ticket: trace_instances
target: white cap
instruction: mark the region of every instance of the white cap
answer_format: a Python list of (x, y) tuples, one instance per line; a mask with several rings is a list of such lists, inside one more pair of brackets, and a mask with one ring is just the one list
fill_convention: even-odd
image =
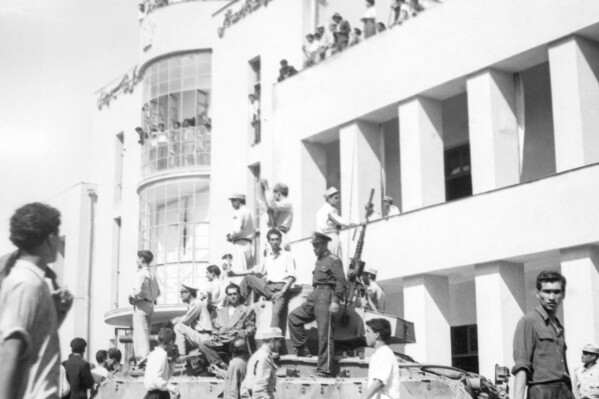
[(262, 330), (260, 335), (262, 336), (262, 339), (284, 338), (284, 336), (281, 329), (277, 327), (269, 327)]

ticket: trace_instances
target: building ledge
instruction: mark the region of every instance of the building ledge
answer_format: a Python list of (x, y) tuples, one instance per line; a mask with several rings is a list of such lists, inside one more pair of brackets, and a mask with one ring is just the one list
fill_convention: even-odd
[[(152, 316), (152, 323), (155, 324), (165, 323), (178, 316), (184, 315), (188, 307), (183, 304), (179, 304), (175, 305), (158, 305), (154, 307), (154, 312)], [(112, 310), (104, 314), (104, 322), (113, 326), (132, 328), (132, 323), (133, 307), (125, 307)]]

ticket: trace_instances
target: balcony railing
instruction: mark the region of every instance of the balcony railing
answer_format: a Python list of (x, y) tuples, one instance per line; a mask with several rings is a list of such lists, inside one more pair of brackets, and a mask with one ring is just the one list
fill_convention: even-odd
[(209, 170), (210, 164), (210, 152), (211, 142), (209, 129), (205, 126), (196, 126), (173, 129), (162, 131), (151, 131), (143, 144), (142, 159), (142, 173), (145, 177), (153, 173), (167, 170), (195, 168), (202, 167)]

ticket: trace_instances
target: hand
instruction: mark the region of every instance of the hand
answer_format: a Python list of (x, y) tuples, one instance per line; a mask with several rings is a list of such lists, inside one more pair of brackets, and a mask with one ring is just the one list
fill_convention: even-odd
[(333, 314), (338, 312), (339, 310), (339, 304), (336, 302), (332, 302), (329, 307), (329, 312)]
[(128, 300), (129, 304), (134, 305), (136, 301), (134, 297), (130, 295), (128, 298)]
[(73, 301), (73, 297), (71, 293), (66, 289), (61, 288), (61, 289), (54, 291), (52, 294), (56, 307), (58, 314), (66, 314), (70, 309), (72, 305)]

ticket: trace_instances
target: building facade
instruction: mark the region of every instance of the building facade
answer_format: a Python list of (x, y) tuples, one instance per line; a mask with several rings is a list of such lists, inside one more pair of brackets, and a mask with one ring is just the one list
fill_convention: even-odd
[[(231, 226), (230, 192), (245, 192), (263, 233), (266, 225), (257, 200), (259, 179), (287, 183), (295, 212), (290, 237), (301, 283), (310, 283), (314, 258), (308, 238), (315, 227), (315, 214), (329, 185), (340, 188), (342, 216), (359, 223), (371, 188), (375, 188), (375, 210), (382, 214), (383, 196), (392, 196), (401, 215), (379, 218), (369, 223), (363, 259), (379, 271), (378, 279), (395, 314), (415, 323), (417, 343), (404, 346), (405, 352), (421, 362), (452, 364), (493, 377), (495, 364), (512, 366), (512, 335), (519, 317), (536, 306), (534, 280), (540, 269), (560, 270), (569, 280), (563, 311), (571, 366), (577, 364), (577, 351), (587, 342), (599, 342), (599, 299), (594, 293), (599, 287), (599, 202), (599, 63), (599, 3), (589, 0), (562, 2), (499, 0), (470, 0), (422, 1), (418, 15), (304, 69), (303, 38), (321, 25), (327, 29), (335, 11), (359, 28), (364, 5), (344, 0), (211, 1), (163, 2), (149, 11), (141, 21), (140, 63), (126, 78), (102, 90), (95, 128), (98, 201), (95, 259), (98, 282), (111, 281), (93, 304), (110, 325), (126, 328), (130, 311), (126, 300), (135, 271), (135, 251), (142, 248), (154, 251), (163, 294), (159, 300), (158, 321), (183, 310), (178, 301), (177, 284), (183, 280), (202, 282), (205, 266), (220, 263), (221, 255), (231, 251), (225, 237)], [(354, 248), (353, 229), (341, 232), (345, 265)], [(302, 71), (278, 82), (281, 59)], [(388, 23), (390, 1), (380, 0), (376, 6), (378, 20)], [(253, 94), (261, 104), (257, 123), (247, 95)], [(115, 173), (106, 172), (112, 158)], [(253, 241), (259, 251), (260, 237)]]

